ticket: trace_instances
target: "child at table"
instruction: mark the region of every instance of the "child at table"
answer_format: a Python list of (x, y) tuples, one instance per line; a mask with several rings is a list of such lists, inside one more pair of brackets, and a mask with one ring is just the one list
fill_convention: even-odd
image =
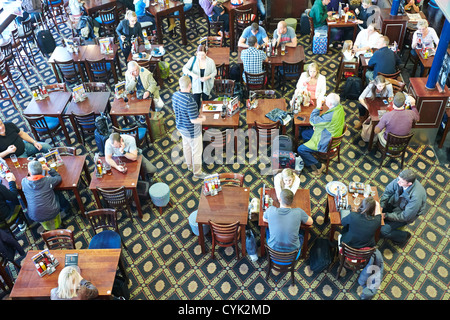
[(353, 51), (353, 41), (351, 40), (345, 40), (343, 45), (342, 52), (343, 54), (344, 62), (352, 62), (356, 61), (354, 52)]

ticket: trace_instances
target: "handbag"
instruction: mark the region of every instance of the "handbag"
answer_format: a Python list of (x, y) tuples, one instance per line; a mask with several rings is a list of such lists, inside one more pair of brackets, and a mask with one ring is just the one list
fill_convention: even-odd
[[(361, 137), (363, 141), (368, 142), (369, 142), (372, 129), (373, 125), (370, 119), (371, 118), (367, 119), (366, 120), (362, 125)], [(378, 136), (374, 135), (374, 141), (378, 138), (376, 137)]]

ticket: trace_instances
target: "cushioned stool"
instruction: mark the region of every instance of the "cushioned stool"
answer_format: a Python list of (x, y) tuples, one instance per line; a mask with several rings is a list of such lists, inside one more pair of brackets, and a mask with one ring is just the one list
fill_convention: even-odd
[(162, 208), (167, 206), (168, 205), (172, 206), (170, 202), (170, 189), (168, 185), (164, 183), (159, 182), (152, 185), (149, 190), (149, 194), (154, 205), (159, 208), (160, 216), (162, 213)]
[(61, 225), (61, 217), (59, 213), (54, 219), (47, 221), (40, 222), (40, 223), (46, 231), (54, 230), (59, 228)]
[[(197, 237), (199, 234), (198, 223), (196, 222), (197, 214), (198, 211), (196, 210), (189, 215), (188, 220), (192, 231)], [(210, 229), (209, 225), (204, 224), (203, 227), (203, 232), (205, 236), (209, 231)]]

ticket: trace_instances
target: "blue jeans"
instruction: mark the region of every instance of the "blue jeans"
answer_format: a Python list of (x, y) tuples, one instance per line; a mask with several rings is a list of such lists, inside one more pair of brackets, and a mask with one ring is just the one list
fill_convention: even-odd
[(384, 220), (385, 224), (385, 225), (381, 227), (381, 235), (386, 238), (398, 243), (403, 243), (406, 241), (407, 237), (407, 233), (406, 231), (398, 230), (397, 229), (402, 227), (408, 224), (407, 222), (394, 221), (390, 221), (386, 219)]
[[(420, 61), (416, 52), (415, 49), (412, 49), (410, 52), (410, 53), (414, 58), (414, 59), (418, 60), (418, 64), (420, 65), (420, 75), (418, 76), (421, 76), (424, 70), (424, 66)], [(414, 76), (413, 74), (412, 76)]]
[(266, 12), (264, 4), (262, 1), (263, 0), (257, 0), (257, 5), (258, 11), (259, 11), (261, 16), (261, 20), (264, 20), (266, 16)]
[[(184, 3), (183, 11), (185, 12), (191, 9), (193, 5), (191, 4), (193, 3), (186, 3), (185, 5)], [(175, 11), (173, 15), (177, 16), (179, 15), (179, 11)]]
[(48, 153), (51, 147), (48, 143), (40, 142), (38, 143), (40, 143), (42, 147), (41, 150), (39, 150), (32, 144), (26, 141), (24, 141), (25, 147), (25, 152), (21, 155), (17, 157), (19, 157), (24, 158), (36, 155), (38, 153)]
[[(297, 151), (298, 153), (302, 158), (306, 167), (310, 167), (311, 165), (315, 165), (319, 162), (318, 161), (313, 155), (313, 153), (317, 152), (317, 150), (313, 150), (307, 147), (303, 144), (302, 144), (298, 147)], [(304, 142), (306, 142), (310, 140), (315, 130), (311, 127), (309, 127), (301, 131), (301, 136)]]

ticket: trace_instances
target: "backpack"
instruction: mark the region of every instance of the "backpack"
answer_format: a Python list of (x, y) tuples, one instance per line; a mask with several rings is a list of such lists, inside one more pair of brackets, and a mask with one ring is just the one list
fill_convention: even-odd
[(309, 35), (310, 33), (310, 25), (309, 18), (306, 12), (304, 12), (301, 14), (300, 23), (300, 34), (303, 35)]
[(104, 136), (108, 135), (109, 133), (109, 126), (107, 118), (104, 114), (105, 113), (101, 113), (100, 115), (96, 117), (95, 122), (96, 129), (98, 130), (98, 133)]
[(127, 280), (122, 276), (118, 274), (116, 274), (112, 290), (112, 296), (116, 299), (125, 300), (129, 300), (130, 298), (130, 292), (127, 284), (128, 280)]
[(311, 248), (309, 261), (310, 263), (310, 269), (314, 272), (320, 272), (324, 270), (329, 266), (332, 261), (332, 250), (333, 246), (328, 239), (324, 238), (318, 238), (315, 242)]
[(362, 82), (361, 78), (354, 76), (347, 78), (343, 89), (340, 95), (341, 99), (358, 100), (358, 99), (362, 92)]
[(296, 159), (294, 152), (290, 151), (280, 150), (274, 150), (272, 154), (272, 167), (274, 170), (277, 169), (281, 169), (288, 168), (295, 169)]
[(235, 82), (240, 82), (241, 75), (240, 71), (240, 67), (236, 64), (234, 64), (234, 63), (230, 65), (229, 73), (229, 77), (231, 80), (235, 80)]

